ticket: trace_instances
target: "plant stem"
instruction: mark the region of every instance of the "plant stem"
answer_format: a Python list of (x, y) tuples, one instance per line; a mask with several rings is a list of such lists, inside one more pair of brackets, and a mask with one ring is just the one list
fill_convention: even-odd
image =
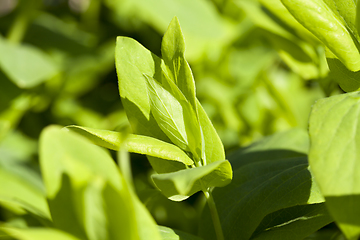
[(123, 176), (125, 180), (129, 185), (133, 187), (132, 175), (131, 164), (129, 154), (127, 151), (121, 148), (120, 148), (118, 152), (118, 165)]
[(224, 240), (224, 237), (222, 229), (221, 224), (217, 210), (216, 205), (212, 196), (212, 194), (208, 189), (207, 191), (203, 191), (207, 201), (210, 211), (213, 222), (214, 227), (217, 238), (217, 240)]

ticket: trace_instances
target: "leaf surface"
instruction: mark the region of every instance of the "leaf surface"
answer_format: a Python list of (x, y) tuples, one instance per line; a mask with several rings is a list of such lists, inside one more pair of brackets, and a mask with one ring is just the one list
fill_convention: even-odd
[[(302, 239), (304, 235), (308, 235), (332, 221), (331, 217), (325, 212), (322, 204), (324, 200), (309, 170), (306, 154), (308, 147), (308, 137), (305, 131), (300, 129), (296, 129), (286, 132), (275, 134), (236, 152), (229, 156), (229, 160), (232, 164), (234, 171), (234, 177), (230, 184), (222, 188), (215, 188), (213, 192), (214, 200), (219, 213), (225, 239), (251, 239), (256, 236), (260, 237), (263, 233), (266, 240), (267, 233), (276, 239)], [(208, 240), (215, 239), (209, 210), (205, 207), (200, 226), (200, 236)], [(313, 208), (308, 215), (302, 210)], [(282, 230), (286, 231), (287, 238), (282, 238)], [(297, 230), (300, 227), (303, 231)]]
[(164, 195), (172, 200), (176, 201), (180, 201), (185, 199), (197, 192), (203, 190), (214, 187), (221, 187), (229, 184), (232, 178), (232, 171), (231, 166), (229, 162), (225, 160), (221, 161), (217, 161), (204, 166), (193, 168), (176, 171), (176, 172), (152, 175), (152, 178), (157, 187), (161, 190)]
[(174, 145), (154, 138), (140, 135), (130, 134), (126, 135), (122, 133), (113, 131), (103, 130), (84, 127), (78, 126), (68, 126), (67, 128), (80, 134), (84, 136), (90, 140), (94, 143), (99, 146), (105, 147), (109, 149), (115, 150), (119, 150), (122, 145), (127, 151), (135, 153), (143, 154), (168, 160), (178, 161), (190, 166), (194, 162), (180, 149)]
[[(343, 19), (346, 18), (345, 23), (352, 22), (353, 16), (347, 12), (349, 3), (353, 4), (353, 1), (345, 1), (348, 3), (340, 3), (343, 1), (306, 0), (282, 0), (283, 3), (292, 15), (311, 32), (324, 43), (324, 44), (350, 71), (360, 71), (360, 56), (359, 51), (354, 40), (351, 32), (349, 32), (347, 24), (345, 26)], [(340, 8), (335, 9), (332, 6), (338, 5), (339, 2)], [(355, 11), (355, 8), (349, 12)]]
[(357, 238), (360, 234), (360, 222), (359, 217), (360, 208), (358, 207), (360, 191), (360, 160), (359, 158), (360, 154), (358, 146), (360, 139), (360, 124), (358, 120), (360, 112), (360, 92), (353, 92), (322, 99), (317, 101), (312, 110), (309, 122), (309, 130), (311, 142), (311, 146), (309, 156), (310, 165), (322, 193), (325, 197), (327, 206), (330, 212), (341, 229), (349, 239)]
[(53, 221), (55, 226), (80, 238), (99, 239), (141, 239), (139, 235), (134, 207), (131, 194), (125, 182), (119, 172), (115, 163), (106, 151), (94, 145), (82, 136), (72, 132), (61, 130), (61, 128), (54, 126), (50, 126), (44, 130), (40, 138), (40, 162), (44, 180), (47, 191), (50, 210)]

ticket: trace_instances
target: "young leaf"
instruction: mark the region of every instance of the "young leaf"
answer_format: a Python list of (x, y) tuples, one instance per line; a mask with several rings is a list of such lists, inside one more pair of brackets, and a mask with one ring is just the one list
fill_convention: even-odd
[(189, 102), (195, 111), (196, 112), (197, 107), (196, 103), (195, 90), (195, 84), (193, 76), (189, 65), (185, 59), (185, 40), (177, 17), (174, 17), (169, 25), (168, 29), (164, 35), (161, 46), (162, 57), (165, 63), (169, 70), (172, 81), (176, 84)]
[(202, 142), (199, 123), (197, 120), (197, 116), (193, 108), (189, 104), (186, 99), (181, 99), (182, 95), (177, 87), (172, 87), (172, 92), (170, 92), (160, 85), (156, 80), (149, 76), (145, 75), (149, 88), (149, 94), (151, 105), (151, 112), (155, 118), (159, 126), (172, 142), (181, 148), (186, 151), (191, 151), (197, 159), (200, 159), (202, 152), (202, 147), (201, 149)]
[(229, 184), (232, 178), (232, 171), (231, 166), (229, 162), (225, 160), (221, 161), (217, 161), (209, 164), (205, 166), (181, 170), (175, 172), (162, 174), (158, 174), (152, 175), (152, 178), (157, 187), (161, 190), (164, 195), (170, 199), (176, 201), (181, 201), (187, 198), (193, 194), (197, 192), (202, 190), (206, 190), (213, 187), (221, 187)]
[[(352, 35), (342, 21), (343, 14), (340, 16), (332, 9), (322, 0), (282, 0), (283, 3), (292, 15), (304, 26), (324, 43), (349, 70), (354, 71), (360, 71), (360, 56), (359, 51), (353, 39)], [(353, 2), (352, 0), (347, 2)]]
[(225, 159), (225, 156), (224, 147), (220, 138), (205, 111), (198, 100), (197, 99), (198, 110), (199, 120), (201, 128), (203, 141), (202, 142), (204, 150), (205, 156), (205, 161), (207, 164)]
[(119, 132), (89, 128), (85, 127), (75, 126), (68, 126), (67, 128), (80, 134), (84, 136), (97, 145), (110, 149), (118, 151), (121, 146), (130, 152), (137, 153), (160, 158), (168, 160), (177, 161), (181, 162), (187, 165), (192, 165), (193, 161), (180, 149), (176, 146), (172, 144), (150, 137), (140, 135), (130, 134), (126, 135)]
[(311, 142), (309, 157), (310, 166), (322, 193), (325, 197), (327, 206), (331, 214), (340, 228), (349, 239), (354, 239), (360, 236), (360, 222), (359, 215), (360, 209), (358, 205), (360, 190), (360, 160), (359, 158), (360, 154), (358, 146), (360, 139), (360, 124), (358, 120), (360, 111), (360, 92), (351, 93), (339, 95), (319, 100), (314, 106), (311, 113), (309, 123), (309, 131)]
[(160, 85), (156, 80), (145, 75), (147, 81), (151, 105), (151, 111), (155, 118), (157, 123), (164, 133), (168, 136), (171, 141), (181, 148), (190, 152), (188, 138), (185, 128), (184, 115), (184, 111), (182, 106), (178, 100), (169, 92)]
[(136, 41), (130, 38), (124, 37), (117, 37), (115, 56), (116, 68), (118, 77), (119, 91), (122, 102), (123, 105), (134, 133), (152, 137), (166, 141), (170, 141), (166, 135), (162, 132), (154, 118), (150, 113), (150, 102), (148, 94), (148, 88), (144, 74), (151, 76), (157, 79), (161, 79), (161, 75), (162, 71), (161, 66), (161, 59), (149, 51)]

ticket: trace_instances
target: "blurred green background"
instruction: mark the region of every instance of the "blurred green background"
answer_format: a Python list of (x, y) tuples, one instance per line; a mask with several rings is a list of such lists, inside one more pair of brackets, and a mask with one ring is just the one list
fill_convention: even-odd
[[(306, 129), (310, 109), (315, 100), (340, 91), (329, 77), (323, 49), (319, 42), (288, 13), (279, 0), (38, 0), (0, 0), (0, 176), (11, 173), (15, 181), (24, 182), (43, 192), (38, 166), (37, 146), (40, 133), (45, 126), (56, 124), (64, 126), (72, 124), (95, 128), (121, 131), (128, 128), (127, 119), (119, 98), (114, 60), (115, 40), (117, 36), (130, 36), (159, 56), (161, 38), (173, 16), (178, 16), (186, 41), (186, 56), (195, 77), (198, 98), (203, 105), (219, 134), (228, 153), (270, 134), (296, 127)], [(195, 197), (183, 203), (170, 202), (151, 186), (149, 179), (149, 165), (144, 157), (132, 154), (135, 182), (139, 196), (152, 213), (158, 223), (191, 232), (196, 232), (196, 223), (201, 199)], [(12, 207), (3, 200), (0, 205), (0, 221), (14, 222), (14, 224), (37, 224), (28, 214)]]

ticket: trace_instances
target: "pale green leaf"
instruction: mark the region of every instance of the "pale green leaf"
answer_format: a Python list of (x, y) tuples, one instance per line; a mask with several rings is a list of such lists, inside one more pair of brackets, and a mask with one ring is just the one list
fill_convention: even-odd
[(360, 111), (360, 92), (354, 92), (335, 96), (319, 100), (314, 106), (311, 113), (309, 123), (309, 130), (311, 142), (311, 146), (309, 156), (310, 166), (322, 193), (325, 197), (329, 211), (346, 236), (350, 239), (357, 238), (360, 234), (360, 222), (359, 217), (360, 208), (358, 207), (360, 190), (360, 164), (358, 143), (360, 142), (360, 124), (358, 120)]
[(180, 201), (185, 199), (197, 192), (202, 190), (206, 190), (213, 187), (221, 187), (229, 184), (232, 178), (232, 171), (231, 166), (229, 162), (225, 160), (221, 161), (217, 161), (204, 166), (176, 171), (176, 172), (152, 175), (152, 178), (157, 187), (161, 190), (164, 195), (170, 199), (176, 201)]
[(0, 68), (15, 84), (21, 88), (31, 88), (49, 79), (60, 71), (51, 58), (39, 49), (28, 45), (24, 45), (14, 44), (9, 42), (0, 36)]
[(8, 234), (8, 235), (20, 240), (50, 240), (48, 239), (55, 240), (80, 240), (80, 238), (76, 238), (76, 237), (68, 233), (61, 231), (57, 229), (45, 228), (34, 228), (24, 229), (5, 227), (0, 227), (0, 231), (1, 230)]
[(154, 79), (149, 76), (145, 76), (149, 87), (149, 95), (151, 102), (151, 111), (159, 126), (172, 142), (181, 148), (186, 151), (191, 151), (196, 159), (200, 159), (202, 155), (202, 143), (200, 127), (195, 111), (191, 106), (186, 99), (183, 99), (183, 95), (176, 86), (170, 86), (170, 92), (162, 86)]
[[(322, 0), (282, 0), (283, 3), (292, 15), (303, 25), (318, 38), (329, 48), (332, 53), (334, 53), (347, 68), (352, 71), (360, 71), (360, 54), (352, 36), (348, 29), (344, 24), (342, 20), (343, 15), (340, 15), (332, 9)], [(342, 9), (347, 9), (347, 7)], [(354, 1), (347, 1), (350, 2)]]
[(97, 145), (100, 146), (117, 151), (122, 147), (126, 149), (127, 151), (135, 153), (143, 154), (168, 160), (178, 161), (190, 166), (194, 162), (180, 149), (174, 145), (154, 138), (140, 135), (130, 134), (127, 135), (120, 132), (96, 129), (86, 127), (76, 126), (68, 126), (67, 128), (80, 134), (84, 136)]
[(172, 142), (184, 150), (190, 151), (187, 133), (185, 127), (184, 115), (184, 111), (183, 107), (179, 101), (168, 91), (159, 84), (156, 80), (145, 75), (147, 80), (150, 100), (151, 111), (154, 116), (156, 121), (161, 129), (169, 138)]
[(164, 134), (156, 122), (154, 118), (150, 113), (150, 100), (149, 100), (146, 80), (144, 74), (156, 78), (161, 79), (161, 59), (149, 51), (136, 41), (130, 38), (122, 37), (118, 37), (116, 45), (115, 56), (120, 96), (125, 110), (134, 133), (147, 136), (154, 137), (161, 140), (169, 141), (168, 137)]
[(203, 134), (203, 143), (205, 151), (205, 160), (206, 164), (207, 164), (225, 159), (225, 155), (223, 143), (222, 142), (214, 127), (202, 106), (201, 105), (199, 101), (197, 101), (198, 108), (199, 120), (201, 128), (201, 130)]
[(161, 234), (162, 240), (201, 240), (201, 238), (195, 236), (181, 231), (172, 229), (167, 227), (162, 226), (158, 226)]
[(17, 211), (22, 209), (30, 212), (40, 217), (51, 219), (45, 196), (42, 186), (38, 186), (37, 181), (38, 176), (35, 175), (35, 173), (30, 173), (29, 170), (19, 165), (14, 165), (4, 166), (0, 165), (0, 182), (2, 183), (2, 187), (0, 189), (0, 205), (4, 205), (10, 209)]
[[(40, 161), (44, 182), (46, 187), (51, 215), (55, 226), (60, 229), (68, 232), (80, 238), (101, 239), (117, 239), (121, 238), (130, 239), (139, 239), (131, 196), (127, 187), (119, 172), (115, 163), (107, 152), (78, 134), (63, 130), (59, 127), (55, 126), (50, 126), (43, 131), (40, 138)], [(109, 225), (104, 225), (104, 219), (108, 219)], [(98, 221), (103, 223), (98, 225)], [(105, 226), (109, 227), (104, 230)]]
[(197, 104), (196, 106), (195, 88), (195, 84), (193, 76), (189, 65), (185, 59), (185, 40), (177, 17), (174, 17), (169, 25), (169, 26), (163, 37), (161, 48), (162, 57), (165, 63), (169, 70), (171, 78), (174, 82), (179, 88), (196, 112)]

